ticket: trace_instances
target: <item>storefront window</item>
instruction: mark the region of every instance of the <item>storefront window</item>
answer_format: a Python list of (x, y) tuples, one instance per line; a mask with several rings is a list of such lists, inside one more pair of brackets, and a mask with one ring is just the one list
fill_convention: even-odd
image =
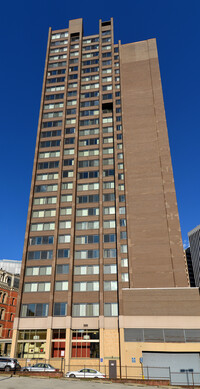
[(99, 331), (97, 330), (72, 330), (72, 349), (71, 356), (74, 358), (99, 358)]
[(20, 358), (43, 358), (45, 357), (46, 347), (46, 330), (23, 330), (19, 332), (18, 344), (17, 351), (17, 357)]

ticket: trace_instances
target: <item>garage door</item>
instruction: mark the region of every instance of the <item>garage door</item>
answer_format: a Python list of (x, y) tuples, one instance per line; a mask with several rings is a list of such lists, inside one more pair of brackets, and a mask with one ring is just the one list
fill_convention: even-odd
[(178, 384), (181, 385), (200, 385), (200, 360), (199, 353), (167, 353), (147, 352), (143, 352), (143, 373), (145, 378), (165, 379), (169, 379), (172, 385)]

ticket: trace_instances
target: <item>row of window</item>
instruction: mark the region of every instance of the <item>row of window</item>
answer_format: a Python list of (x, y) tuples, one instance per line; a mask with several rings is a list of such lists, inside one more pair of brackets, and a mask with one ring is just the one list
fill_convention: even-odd
[[(28, 267), (27, 266), (25, 275), (28, 276), (38, 276), (51, 275), (52, 271), (52, 267), (50, 266), (35, 266), (33, 267)], [(95, 275), (99, 274), (99, 265), (83, 265), (79, 266), (74, 266), (74, 275)], [(117, 264), (107, 264), (105, 265), (104, 266), (104, 274), (117, 274)], [(56, 273), (59, 274), (68, 274), (69, 272), (69, 264), (60, 264), (56, 266)], [(127, 277), (128, 273), (123, 273), (122, 278), (125, 282), (125, 277)], [(127, 260), (127, 259), (123, 259), (123, 261)], [(126, 266), (121, 266), (124, 267)]]
[[(24, 283), (24, 288), (23, 292), (26, 293), (46, 292), (50, 292), (51, 287), (51, 283), (49, 282), (32, 282), (28, 283)], [(88, 281), (82, 282), (74, 282), (73, 285), (73, 291), (76, 292), (97, 291), (99, 291), (99, 281)], [(118, 286), (118, 282), (116, 281), (104, 281), (104, 291), (117, 291)], [(55, 281), (55, 291), (68, 291), (68, 281)], [(128, 273), (122, 273), (122, 276), (126, 276), (128, 282)]]
[[(49, 304), (43, 303), (43, 304), (40, 303), (36, 304), (23, 304), (21, 308), (21, 317), (48, 317), (48, 312)], [(72, 317), (81, 317), (99, 316), (99, 304), (97, 303), (93, 304), (86, 303), (82, 304), (73, 304), (72, 309)], [(104, 316), (118, 316), (118, 303), (104, 303)], [(58, 303), (54, 303), (53, 316), (66, 316), (67, 310), (67, 302), (61, 302), (63, 303), (56, 302)]]

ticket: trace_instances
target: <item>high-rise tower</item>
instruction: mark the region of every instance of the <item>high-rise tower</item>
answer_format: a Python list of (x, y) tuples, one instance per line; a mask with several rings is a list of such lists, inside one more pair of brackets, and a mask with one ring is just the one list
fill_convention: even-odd
[[(66, 363), (77, 358), (89, 358), (100, 359), (112, 357), (121, 358), (119, 340), (121, 330), (126, 324), (130, 327), (133, 314), (138, 315), (136, 307), (139, 295), (146, 293), (147, 288), (168, 288), (184, 294), (184, 288), (189, 287), (182, 245), (163, 101), (157, 52), (155, 39), (122, 45), (120, 41), (115, 45), (113, 34), (113, 21), (99, 22), (99, 34), (85, 37), (82, 31), (82, 19), (70, 20), (68, 29), (49, 32), (33, 172), (24, 248), (18, 308), (18, 317), (15, 321), (15, 335), (12, 352), (20, 358), (41, 357), (52, 358), (65, 356)], [(155, 300), (159, 300), (154, 292), (147, 294)]]

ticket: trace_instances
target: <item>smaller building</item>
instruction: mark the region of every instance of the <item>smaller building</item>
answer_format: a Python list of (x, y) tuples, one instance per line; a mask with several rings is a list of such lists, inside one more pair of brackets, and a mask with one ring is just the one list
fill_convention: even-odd
[(13, 326), (14, 316), (15, 318), (17, 300), (19, 285), (19, 280), (20, 276), (6, 271), (0, 268), (0, 356), (5, 356), (3, 355), (9, 356), (10, 354), (12, 339)]
[(0, 262), (0, 269), (2, 269), (13, 274), (20, 274), (21, 270), (21, 265), (22, 261), (20, 260), (3, 259), (1, 259)]
[(190, 246), (191, 258), (194, 275), (195, 283), (196, 287), (199, 287), (200, 285), (200, 225), (199, 225), (189, 232), (188, 233), (189, 240)]

